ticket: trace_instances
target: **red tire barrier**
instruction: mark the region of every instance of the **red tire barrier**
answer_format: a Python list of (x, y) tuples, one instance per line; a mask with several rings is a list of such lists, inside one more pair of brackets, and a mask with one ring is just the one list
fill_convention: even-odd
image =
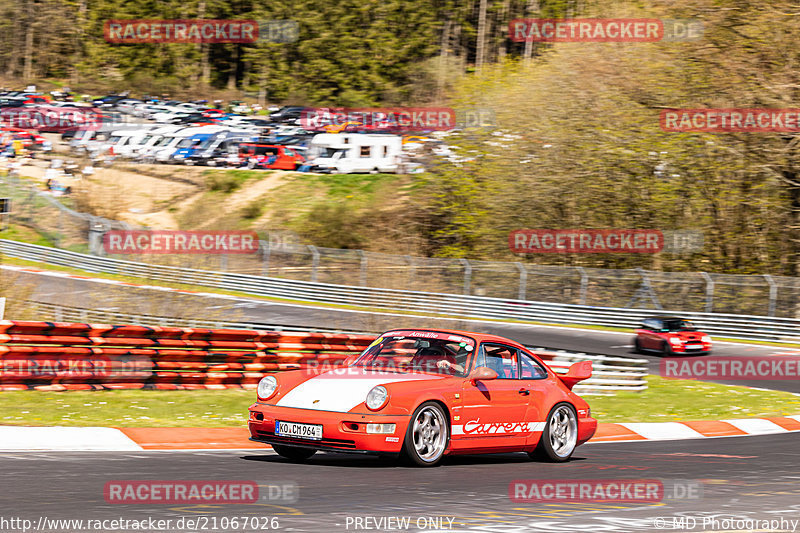
[(221, 329), (179, 328), (172, 327), (17, 321), (0, 321), (0, 391), (29, 389), (53, 391), (62, 390), (139, 389), (178, 390), (241, 388), (255, 388), (259, 380), (268, 373), (307, 367), (336, 367), (351, 355), (361, 353), (374, 338), (366, 335)]

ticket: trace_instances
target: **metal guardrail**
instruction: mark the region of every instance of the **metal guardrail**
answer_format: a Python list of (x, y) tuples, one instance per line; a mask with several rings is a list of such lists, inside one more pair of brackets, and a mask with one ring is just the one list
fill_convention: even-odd
[[(414, 287), (425, 292), (482, 296), (501, 299), (534, 300), (553, 303), (624, 308), (679, 309), (691, 312), (784, 317), (800, 319), (800, 277), (692, 272), (670, 272), (646, 270), (639, 268), (619, 269), (466, 259), (417, 257), (360, 250), (336, 249), (299, 244), (299, 238), (289, 232), (269, 232), (268, 239), (260, 241), (258, 254), (206, 255), (198, 254), (181, 258), (185, 265), (197, 269), (214, 270), (341, 285), (402, 289)], [(66, 208), (61, 201), (38, 189), (28, 180), (10, 177), (0, 184), (0, 194), (10, 197), (14, 206), (10, 216), (12, 221), (33, 227), (59, 247), (104, 256), (102, 241), (104, 233), (110, 229), (132, 229), (128, 223), (98, 217)], [(137, 257), (115, 256), (125, 260), (172, 264), (169, 256), (151, 255)]]
[(588, 360), (592, 361), (593, 373), (591, 378), (576, 385), (573, 390), (580, 394), (605, 394), (617, 391), (629, 391), (640, 392), (649, 388), (646, 379), (648, 373), (648, 359), (641, 359), (609, 356), (600, 354), (591, 354), (531, 346), (526, 346), (546, 360), (547, 364), (557, 373), (566, 373), (569, 366), (577, 362)]
[[(0, 240), (0, 253), (21, 259), (74, 268), (90, 272), (121, 275), (174, 284), (182, 284), (240, 292), (267, 297), (433, 315), (440, 315), (461, 318), (609, 326), (634, 329), (643, 317), (662, 315), (666, 311), (589, 306), (415, 291), (341, 285), (273, 278), (244, 274), (193, 269), (163, 265), (154, 265), (110, 258), (105, 258), (8, 240)], [(800, 319), (759, 316), (700, 313), (675, 311), (685, 317), (694, 320), (699, 327), (709, 334), (731, 338), (783, 342), (800, 342)]]
[(256, 322), (237, 322), (191, 318), (172, 317), (153, 315), (123, 313), (115, 310), (98, 308), (90, 309), (36, 301), (26, 300), (25, 305), (42, 319), (51, 319), (60, 322), (147, 325), (153, 326), (219, 329), (243, 329), (282, 332), (338, 333), (349, 334), (364, 334), (364, 332), (343, 331), (338, 329), (271, 324)]

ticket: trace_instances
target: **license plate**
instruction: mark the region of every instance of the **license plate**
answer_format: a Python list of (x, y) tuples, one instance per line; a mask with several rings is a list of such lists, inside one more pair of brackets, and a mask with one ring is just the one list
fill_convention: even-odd
[(687, 343), (686, 348), (691, 349), (701, 349), (703, 346), (700, 344), (688, 344)]
[(279, 436), (294, 437), (315, 440), (322, 440), (322, 425), (297, 423), (284, 421), (276, 421), (275, 435)]

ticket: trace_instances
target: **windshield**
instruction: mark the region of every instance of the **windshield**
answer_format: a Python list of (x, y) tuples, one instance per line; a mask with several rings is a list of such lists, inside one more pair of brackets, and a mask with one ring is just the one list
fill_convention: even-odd
[(671, 331), (696, 331), (696, 329), (692, 322), (685, 320), (674, 320), (670, 321), (664, 321), (664, 329)]
[(196, 139), (189, 138), (185, 139), (184, 139), (178, 143), (177, 147), (180, 148), (188, 148), (193, 146), (198, 142)]
[(175, 139), (175, 137), (164, 137), (154, 145), (158, 147), (165, 146)]
[(356, 361), (354, 366), (378, 370), (385, 370), (407, 372), (421, 372), (464, 377), (468, 368), (468, 357), (474, 350), (474, 341), (469, 338), (443, 333), (411, 331), (407, 332), (390, 332), (376, 339), (370, 347), (366, 349)]
[(210, 138), (203, 141), (196, 147), (199, 149), (205, 149), (211, 147), (215, 142), (214, 138)]

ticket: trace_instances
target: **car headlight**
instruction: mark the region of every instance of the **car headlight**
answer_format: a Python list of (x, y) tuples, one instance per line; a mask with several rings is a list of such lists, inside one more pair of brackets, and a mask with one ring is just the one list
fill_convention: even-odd
[(705, 343), (711, 343), (711, 339), (710, 336), (706, 335), (704, 335), (703, 337), (702, 335), (701, 341)]
[(257, 394), (259, 398), (263, 399), (267, 399), (273, 395), (277, 388), (277, 379), (273, 376), (266, 376), (260, 380), (257, 389)]
[(367, 407), (372, 410), (378, 410), (385, 406), (388, 400), (388, 392), (384, 386), (376, 386), (369, 391), (365, 402)]
[(680, 345), (682, 342), (680, 338), (674, 337), (672, 337), (668, 339), (670, 343), (676, 345)]

